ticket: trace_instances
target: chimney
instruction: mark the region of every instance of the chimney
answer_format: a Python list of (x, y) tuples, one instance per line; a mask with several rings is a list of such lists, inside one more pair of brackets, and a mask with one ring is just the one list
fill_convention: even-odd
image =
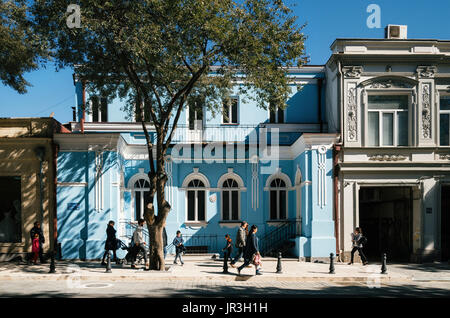
[(407, 39), (407, 25), (393, 25), (389, 24), (385, 29), (385, 38), (388, 39)]

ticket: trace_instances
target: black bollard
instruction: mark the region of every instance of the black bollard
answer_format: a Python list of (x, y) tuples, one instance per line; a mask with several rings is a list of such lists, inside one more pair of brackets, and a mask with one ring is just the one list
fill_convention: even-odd
[(226, 254), (228, 252), (225, 252), (224, 255), (223, 271), (224, 274), (228, 274), (229, 273), (228, 270), (227, 258), (228, 258)]
[(382, 257), (382, 261), (381, 274), (387, 274), (387, 270), (386, 263), (387, 257), (385, 252)]
[(330, 261), (329, 274), (335, 274), (334, 259), (334, 254), (332, 253), (330, 253)]
[(55, 255), (54, 250), (52, 253), (51, 251), (51, 256), (50, 269), (49, 273), (56, 273), (55, 262), (55, 257), (54, 253)]
[(107, 262), (106, 271), (104, 272), (109, 273), (113, 272), (111, 270), (111, 258), (110, 253), (108, 250), (107, 257)]
[(281, 262), (282, 254), (283, 253), (279, 252), (278, 257), (276, 271), (276, 273), (281, 274), (282, 274), (282, 266)]

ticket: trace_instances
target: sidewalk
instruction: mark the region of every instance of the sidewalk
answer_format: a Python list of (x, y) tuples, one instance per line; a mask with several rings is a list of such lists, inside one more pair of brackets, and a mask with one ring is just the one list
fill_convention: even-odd
[(360, 264), (348, 265), (341, 263), (335, 263), (335, 274), (329, 274), (329, 264), (319, 263), (299, 262), (295, 259), (282, 259), (282, 274), (276, 274), (277, 258), (263, 258), (262, 276), (254, 276), (255, 271), (254, 267), (242, 269), (241, 276), (237, 276), (237, 269), (229, 267), (229, 274), (222, 274), (223, 260), (215, 260), (207, 256), (184, 256), (185, 266), (173, 265), (173, 255), (168, 255), (165, 266), (170, 268), (165, 272), (131, 269), (129, 265), (124, 266), (112, 264), (112, 273), (107, 273), (98, 261), (87, 262), (79, 261), (56, 261), (56, 273), (49, 274), (50, 263), (30, 266), (23, 263), (5, 262), (0, 264), (0, 281), (11, 280), (67, 280), (106, 281), (222, 281), (241, 281), (266, 282), (270, 281), (291, 282), (323, 281), (330, 282), (368, 282), (372, 281), (377, 283), (398, 282), (429, 281), (450, 281), (450, 264), (387, 264), (387, 274), (380, 274), (381, 264), (373, 264), (364, 267)]

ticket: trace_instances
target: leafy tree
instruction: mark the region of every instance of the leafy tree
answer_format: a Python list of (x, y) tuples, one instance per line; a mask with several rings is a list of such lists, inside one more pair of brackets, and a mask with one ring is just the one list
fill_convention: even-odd
[(40, 61), (46, 57), (46, 51), (39, 38), (33, 31), (31, 22), (29, 19), (29, 8), (24, 0), (12, 0), (6, 1), (2, 0), (0, 3), (0, 78), (3, 84), (11, 87), (21, 94), (26, 93), (26, 87), (30, 85), (23, 77), (24, 73), (38, 68)]
[[(234, 81), (238, 79), (244, 84), (238, 86), (241, 94), (253, 90), (252, 96), (261, 107), (284, 107), (290, 92), (284, 68), (291, 66), (299, 66), (303, 63), (304, 43), (303, 26), (298, 26), (290, 9), (280, 0), (130, 0), (90, 0), (80, 1), (81, 13), (81, 28), (68, 28), (66, 24), (68, 0), (37, 0), (34, 11), (40, 34), (48, 39), (54, 57), (61, 67), (77, 66), (77, 74), (86, 80), (87, 86), (109, 96), (119, 96), (127, 99), (129, 113), (147, 114), (156, 133), (155, 142), (151, 138), (142, 115), (142, 127), (146, 137), (150, 168), (148, 175), (150, 180), (149, 204), (145, 208), (144, 215), (150, 234), (150, 268), (164, 270), (162, 239), (162, 230), (171, 207), (165, 199), (164, 191), (167, 178), (164, 166), (165, 158), (181, 113), (188, 103), (195, 101), (214, 111), (220, 109), (223, 99), (228, 96)], [(156, 195), (157, 213), (153, 201)]]

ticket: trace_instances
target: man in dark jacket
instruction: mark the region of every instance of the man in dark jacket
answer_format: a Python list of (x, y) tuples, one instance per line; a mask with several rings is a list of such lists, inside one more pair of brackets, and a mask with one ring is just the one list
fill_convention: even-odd
[(116, 235), (116, 231), (114, 228), (115, 222), (113, 221), (109, 221), (106, 231), (107, 235), (107, 238), (105, 244), (105, 251), (102, 259), (102, 263), (100, 263), (104, 266), (106, 265), (105, 260), (106, 256), (112, 249), (113, 253), (113, 261), (117, 263), (118, 263), (118, 260), (116, 255), (117, 243)]
[(45, 238), (43, 232), (41, 228), (40, 222), (35, 222), (33, 227), (30, 232), (31, 242), (37, 233), (39, 237), (39, 255), (40, 261), (41, 263), (45, 263), (45, 261), (43, 257), (43, 245), (45, 242)]
[(242, 221), (237, 233), (235, 246), (238, 248), (238, 252), (235, 257), (231, 262), (230, 264), (234, 269), (235, 265), (234, 264), (243, 256), (245, 245), (246, 247), (246, 238), (247, 236), (246, 229), (248, 225), (246, 221)]
[[(256, 225), (252, 225), (250, 232), (250, 233), (247, 238), (246, 245), (244, 251), (244, 264), (237, 268), (239, 276), (242, 269), (247, 266), (251, 263), (255, 254), (259, 255), (259, 240), (257, 236), (256, 235), (257, 230), (258, 230)], [(262, 275), (259, 270), (255, 265), (256, 269), (256, 275)]]

